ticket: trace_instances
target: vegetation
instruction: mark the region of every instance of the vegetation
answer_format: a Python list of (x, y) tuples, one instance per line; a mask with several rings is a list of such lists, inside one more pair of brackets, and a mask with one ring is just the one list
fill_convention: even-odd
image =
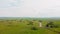
[[(20, 19), (16, 18), (18, 19), (0, 19), (0, 34), (60, 34), (60, 20), (52, 19), (40, 18), (28, 18)], [(54, 27), (52, 28), (47, 28), (45, 27), (48, 21), (49, 22), (50, 21), (53, 21)], [(40, 29), (38, 21), (41, 20), (42, 20), (43, 27), (41, 28)], [(33, 23), (29, 22), (32, 21), (33, 21)], [(27, 25), (28, 24), (30, 25)], [(34, 25), (31, 25), (32, 24)]]

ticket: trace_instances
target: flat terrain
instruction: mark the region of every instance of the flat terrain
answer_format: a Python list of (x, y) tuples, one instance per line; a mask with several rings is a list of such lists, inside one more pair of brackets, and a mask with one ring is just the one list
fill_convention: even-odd
[[(49, 19), (45, 18), (41, 19), (43, 18), (39, 19), (33, 19), (35, 18), (29, 19), (31, 18), (28, 18), (24, 19), (0, 19), (0, 34), (60, 34), (60, 19)], [(55, 23), (53, 24), (59, 26), (55, 28), (56, 27), (52, 28), (47, 28), (45, 27), (47, 23), (48, 22), (51, 21)], [(40, 29), (38, 21), (41, 20), (42, 20), (43, 27), (41, 28)], [(33, 25), (28, 25), (30, 21), (33, 21)], [(32, 30), (32, 27), (35, 27), (36, 29), (37, 30)]]

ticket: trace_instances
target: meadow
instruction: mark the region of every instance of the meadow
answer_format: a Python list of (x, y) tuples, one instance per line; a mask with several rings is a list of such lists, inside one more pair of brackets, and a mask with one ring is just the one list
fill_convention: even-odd
[[(55, 19), (51, 18), (20, 18), (22, 19), (16, 18), (18, 19), (8, 18), (10, 19), (4, 18), (6, 19), (0, 19), (0, 34), (60, 34), (60, 19), (56, 19), (54, 18)], [(51, 21), (55, 23), (53, 24), (58, 26), (59, 27), (49, 28), (45, 28), (45, 27), (47, 23), (47, 22)], [(38, 21), (41, 20), (42, 20), (43, 27), (41, 28), (40, 29)], [(28, 25), (30, 21), (33, 21), (34, 24), (32, 25)], [(33, 30), (32, 27), (35, 27), (36, 29), (37, 30)]]

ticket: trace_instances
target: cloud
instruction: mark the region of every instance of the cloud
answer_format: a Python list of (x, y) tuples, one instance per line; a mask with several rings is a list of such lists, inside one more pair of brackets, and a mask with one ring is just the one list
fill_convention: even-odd
[(20, 0), (0, 0), (0, 8), (4, 8), (15, 7), (13, 6), (17, 7), (20, 6)]
[[(1, 5), (0, 7), (2, 6), (3, 7), (3, 5), (4, 5), (4, 7), (9, 7), (9, 8), (0, 8), (0, 12), (1, 12), (0, 14), (0, 16), (14, 16), (17, 17), (18, 15), (19, 17), (60, 17), (59, 13), (60, 14), (60, 4), (59, 5), (60, 1), (57, 0), (9, 0), (8, 1), (6, 0), (6, 1), (4, 1), (3, 5)], [(5, 4), (4, 4), (5, 3)], [(2, 12), (1, 11), (2, 11)]]

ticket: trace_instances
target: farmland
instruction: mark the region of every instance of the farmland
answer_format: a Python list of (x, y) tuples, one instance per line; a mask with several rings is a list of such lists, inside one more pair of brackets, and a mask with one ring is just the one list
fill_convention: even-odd
[[(53, 18), (55, 19), (49, 18), (15, 18), (17, 19), (13, 18), (2, 18), (4, 19), (0, 19), (0, 34), (60, 34), (60, 19), (57, 19)], [(49, 28), (45, 28), (45, 27), (47, 23), (47, 22), (51, 21), (55, 23), (53, 24), (58, 26), (59, 27)], [(38, 21), (41, 20), (42, 20), (43, 27), (41, 28), (40, 29)], [(33, 21), (34, 24), (32, 25), (26, 25), (29, 24), (30, 21)], [(30, 28), (35, 27), (36, 29), (37, 30), (33, 30)]]

